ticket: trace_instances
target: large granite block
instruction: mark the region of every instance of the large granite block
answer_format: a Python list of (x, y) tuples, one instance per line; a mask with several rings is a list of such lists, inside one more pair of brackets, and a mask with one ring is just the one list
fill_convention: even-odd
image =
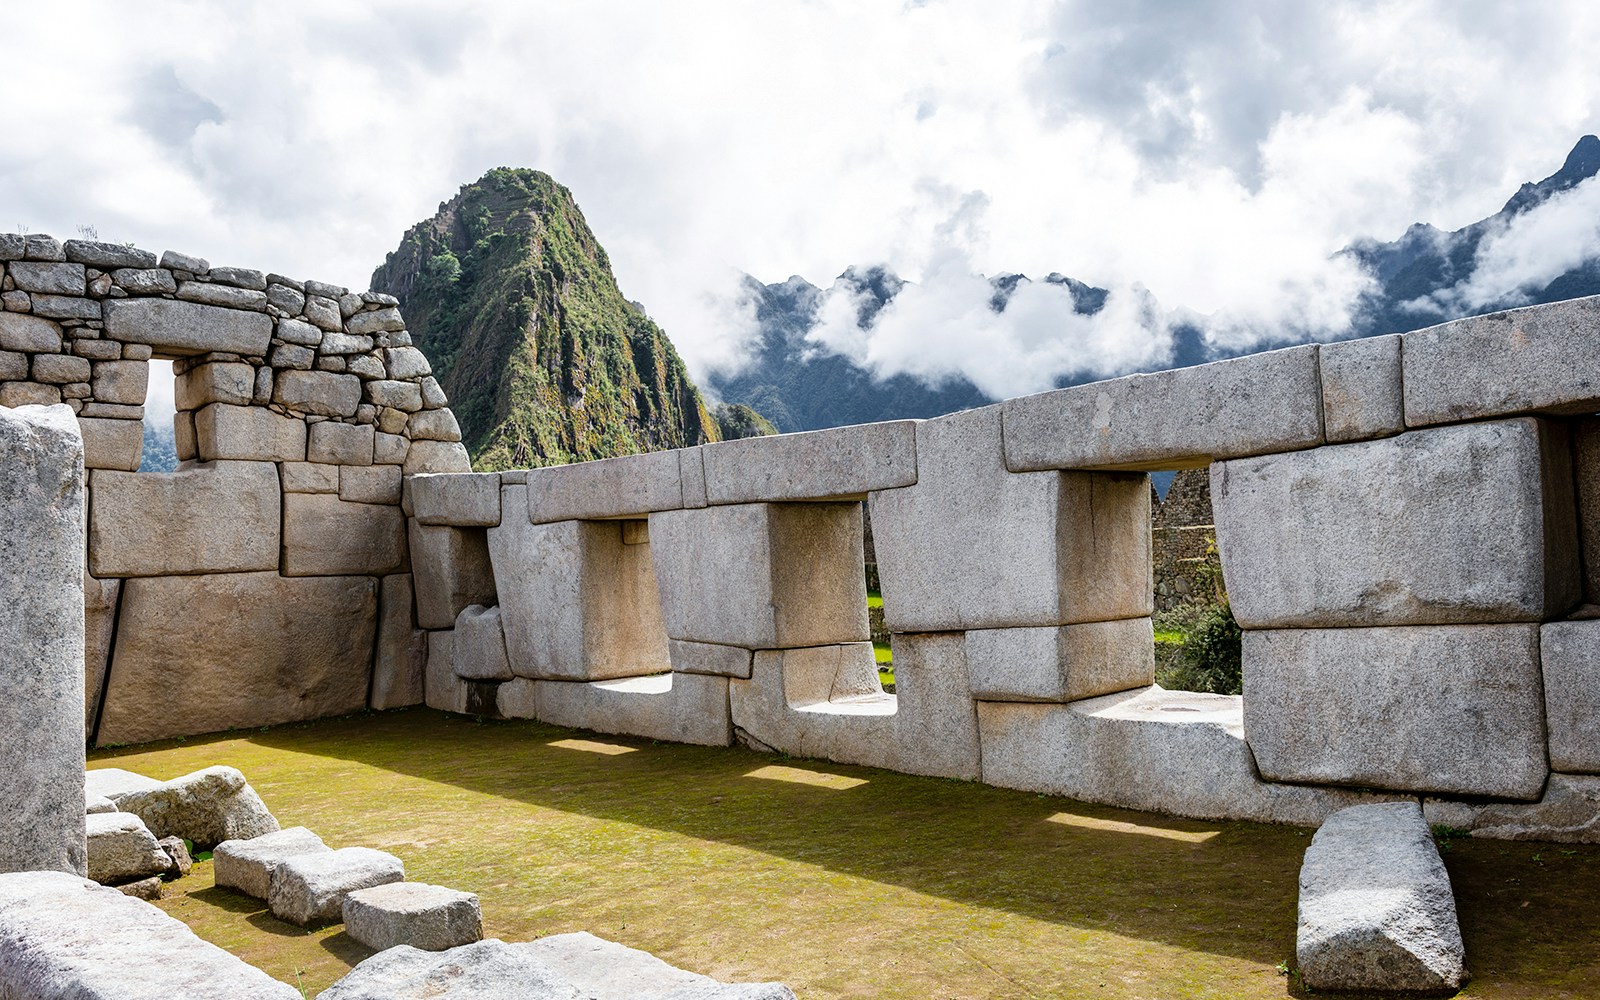
[(1600, 297), (1593, 296), (1462, 319), (1404, 335), (1402, 352), (1406, 424), (1415, 427), (1520, 413), (1592, 414), (1600, 410), (1600, 356), (1593, 348), (1600, 331)]
[[(526, 519), (537, 524), (583, 519), (618, 517), (638, 517), (653, 511), (675, 509), (683, 506), (679, 459), (676, 451), (662, 451), (568, 465), (527, 470), (526, 479)], [(507, 520), (521, 518), (514, 512)]]
[(87, 842), (88, 878), (107, 885), (132, 881), (163, 873), (171, 865), (171, 860), (159, 846), (156, 838), (138, 816), (130, 813), (114, 811), (87, 815), (85, 819)]
[(292, 827), (246, 839), (229, 840), (218, 843), (213, 852), (215, 886), (232, 890), (266, 901), (270, 891), (272, 870), (284, 859), (306, 853), (326, 853), (330, 850), (319, 836), (304, 827)]
[(349, 417), (354, 415), (362, 400), (362, 383), (358, 376), (321, 371), (281, 370), (277, 374), (272, 396), (273, 402), (302, 413), (334, 417)]
[(308, 576), (386, 575), (406, 568), (406, 519), (398, 507), (382, 504), (352, 503), (330, 494), (288, 493), (283, 495), (283, 575), (287, 577)]
[(0, 830), (0, 871), (57, 870), (82, 874), (85, 870), (84, 796), (82, 780), (85, 736), (83, 725), (85, 595), (83, 566), (85, 483), (82, 440), (73, 412), (64, 405), (0, 409), (0, 531), (0, 682), (7, 694), (0, 702), (0, 730), (10, 735), (0, 741), (0, 795), (8, 805)]
[(714, 443), (702, 447), (704, 486), (709, 504), (720, 504), (853, 498), (862, 500), (869, 491), (906, 487), (918, 481), (918, 453), (915, 421), (900, 420)]
[(1540, 650), (1551, 769), (1559, 772), (1600, 773), (1600, 728), (1595, 725), (1600, 716), (1600, 620), (1550, 622), (1540, 629)]
[(463, 609), (456, 619), (452, 652), (452, 668), (457, 676), (470, 680), (505, 681), (514, 676), (508, 663), (500, 608), (475, 605)]
[(1210, 472), (1218, 543), (1234, 616), (1246, 629), (1535, 621), (1565, 612), (1580, 596), (1569, 450), (1561, 427), (1529, 418), (1419, 430), (1391, 438), (1219, 463)]
[[(499, 473), (440, 473), (414, 475), (410, 482), (414, 515), (419, 523), (427, 525), (494, 527), (501, 521), (501, 478)], [(523, 517), (526, 507), (519, 507), (512, 512), (514, 517)]]
[(237, 460), (287, 462), (303, 462), (306, 458), (307, 429), (303, 420), (278, 414), (259, 406), (236, 406), (215, 402), (194, 414), (195, 447), (201, 461)]
[(649, 530), (666, 634), (673, 639), (766, 649), (824, 645), (865, 640), (869, 637), (863, 567), (863, 529), (860, 503), (797, 503), (724, 506), (652, 514)]
[(482, 915), (478, 897), (474, 894), (419, 882), (394, 882), (350, 892), (344, 899), (342, 913), (347, 933), (356, 940), (378, 951), (402, 945), (433, 951), (440, 951), (482, 939)]
[(1325, 435), (1328, 443), (1341, 443), (1396, 434), (1405, 429), (1401, 368), (1401, 339), (1399, 334), (1320, 345), (1319, 362)]
[(1085, 623), (1067, 626), (973, 630), (966, 633), (966, 651), (974, 698), (991, 701), (1019, 701), (1068, 702), (1150, 685), (1154, 678), (1153, 627), (1149, 618), (1133, 618), (1116, 621)]
[(164, 354), (191, 355), (219, 352), (264, 358), (269, 348), (273, 322), (266, 314), (195, 303), (155, 298), (108, 299), (104, 304), (105, 333), (108, 337), (125, 342), (148, 345)]
[(728, 746), (732, 741), (726, 677), (669, 673), (589, 682), (517, 679), (500, 687), (497, 708), (505, 717), (535, 717), (546, 723), (601, 732), (698, 745)]
[(93, 473), (88, 539), (90, 572), (99, 578), (136, 577), (277, 570), (279, 560), (280, 492), (278, 471), (273, 463), (225, 461), (187, 465), (171, 473), (134, 473), (98, 470)]
[(424, 678), (427, 656), (427, 636), (415, 624), (412, 574), (397, 574), (383, 577), (380, 585), (379, 618), (369, 707), (380, 710), (420, 704), (424, 701)]
[(418, 627), (425, 629), (451, 629), (461, 609), (473, 604), (492, 605), (497, 603), (495, 582), (486, 534), (483, 529), (424, 526), (411, 521), (408, 533)]
[[(487, 535), (512, 672), (520, 676), (545, 679), (598, 680), (669, 671), (670, 666), (651, 544), (627, 544), (628, 525), (640, 522), (572, 521), (536, 525), (514, 516), (487, 530)], [(518, 496), (525, 486), (505, 487), (508, 497)]]
[(268, 898), (269, 907), (274, 916), (302, 926), (337, 921), (341, 918), (344, 901), (348, 894), (357, 890), (405, 880), (403, 865), (399, 858), (385, 852), (363, 847), (349, 847), (331, 851), (300, 853), (282, 859), (272, 870)]
[(874, 493), (869, 502), (887, 626), (897, 632), (1054, 625), (1147, 616), (1152, 609), (1149, 477), (1125, 473), (1012, 473), (1005, 468), (1001, 437), (1001, 407), (991, 406), (916, 424), (917, 482), (910, 487)]
[(1306, 345), (1157, 373), (1133, 375), (1014, 399), (1003, 403), (1006, 466), (1017, 472), (1051, 469), (1152, 470), (1198, 467), (1214, 460), (1295, 450), (1324, 443), (1316, 345)]
[[(143, 578), (124, 582), (121, 615), (99, 735), (99, 744), (134, 743), (232, 728), (246, 728), (354, 712), (365, 707), (371, 668), (377, 606), (376, 582), (368, 577), (284, 578), (272, 572)], [(181, 710), (153, 711), (151, 706), (181, 706)]]
[(138, 420), (95, 418), (80, 417), (78, 421), (84, 444), (84, 462), (87, 469), (107, 469), (133, 472), (139, 468), (142, 456), (143, 422)]
[(178, 410), (198, 410), (213, 403), (241, 406), (252, 405), (256, 373), (255, 366), (241, 362), (213, 362), (195, 365), (175, 377), (175, 403)]
[(1273, 780), (1530, 800), (1538, 797), (1547, 777), (1543, 688), (1540, 680), (1538, 625), (1524, 624), (1246, 631), (1243, 643), (1246, 734), (1263, 778)]
[(749, 648), (674, 640), (669, 640), (668, 646), (672, 669), (678, 672), (742, 678), (750, 678), (754, 652)]

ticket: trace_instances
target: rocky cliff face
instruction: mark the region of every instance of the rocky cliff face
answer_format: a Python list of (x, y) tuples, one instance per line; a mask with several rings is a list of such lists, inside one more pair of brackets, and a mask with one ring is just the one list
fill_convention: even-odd
[(719, 430), (666, 334), (619, 291), (606, 254), (587, 225), (570, 191), (542, 172), (499, 167), (465, 187), (432, 218), (413, 226), (372, 277), (372, 289), (398, 296), (416, 344), (431, 358), (438, 380), (448, 393), (476, 468), (486, 470), (559, 464), (718, 441)]

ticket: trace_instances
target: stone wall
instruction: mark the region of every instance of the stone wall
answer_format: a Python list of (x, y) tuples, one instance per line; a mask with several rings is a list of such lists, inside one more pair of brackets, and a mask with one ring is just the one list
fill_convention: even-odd
[[(0, 235), (4, 273), (0, 317), (0, 406), (65, 403), (77, 417), (88, 474), (84, 719), (91, 738), (104, 745), (295, 720), (366, 708), (377, 668), (386, 705), (420, 700), (423, 643), (413, 626), (402, 484), (405, 474), (469, 469), (454, 417), (390, 297), (206, 262), (174, 251), (161, 256), (121, 245)], [(138, 473), (150, 359), (171, 359), (176, 377), (178, 470), (169, 474)]]

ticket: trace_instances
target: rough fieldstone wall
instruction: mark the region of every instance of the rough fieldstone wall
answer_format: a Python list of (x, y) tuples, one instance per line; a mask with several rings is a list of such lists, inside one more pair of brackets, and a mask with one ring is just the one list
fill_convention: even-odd
[[(414, 627), (402, 492), (406, 474), (469, 469), (458, 428), (426, 359), (411, 343), (394, 298), (242, 268), (213, 266), (196, 256), (35, 235), (1, 235), (0, 405), (66, 403), (78, 417), (89, 480), (84, 711), (87, 730), (102, 745), (333, 715), (367, 706), (375, 668), (384, 675), (385, 705), (421, 701), (422, 639)], [(139, 473), (150, 359), (171, 359), (176, 377), (178, 471), (168, 474)]]

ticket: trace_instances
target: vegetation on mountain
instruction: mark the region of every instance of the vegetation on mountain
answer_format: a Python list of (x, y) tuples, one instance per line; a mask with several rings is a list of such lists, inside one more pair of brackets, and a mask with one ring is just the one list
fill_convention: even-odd
[(722, 403), (713, 408), (712, 413), (717, 423), (723, 440), (728, 440), (773, 435), (778, 433), (774, 425), (759, 413), (747, 405)]

